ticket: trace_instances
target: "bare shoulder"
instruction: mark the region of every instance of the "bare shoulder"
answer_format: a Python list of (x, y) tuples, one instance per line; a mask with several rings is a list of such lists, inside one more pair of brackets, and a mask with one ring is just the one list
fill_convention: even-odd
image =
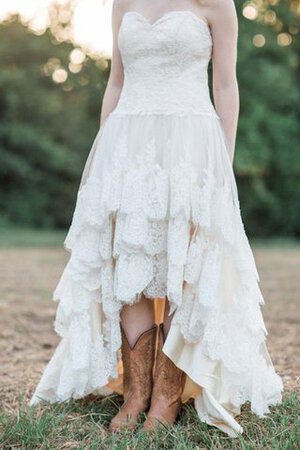
[(213, 31), (217, 29), (221, 33), (230, 30), (234, 33), (237, 33), (238, 24), (237, 15), (235, 4), (234, 0), (203, 0), (202, 4), (204, 8), (204, 12)]
[(226, 18), (232, 17), (236, 17), (237, 15), (234, 0), (212, 0), (212, 6), (215, 14), (219, 16), (222, 16)]
[(237, 16), (236, 9), (234, 0), (203, 0), (203, 5), (205, 8), (210, 22), (214, 22), (221, 18), (225, 21), (237, 21)]
[(113, 14), (118, 15), (122, 15), (125, 11), (129, 9), (131, 1), (132, 0), (113, 0)]
[(204, 4), (206, 8), (210, 8), (213, 10), (219, 11), (222, 13), (226, 12), (227, 11), (236, 11), (235, 3), (234, 0), (204, 0), (203, 4)]
[(132, 0), (113, 0), (112, 9), (112, 23), (113, 31), (116, 33), (120, 26), (124, 13), (129, 10), (130, 2)]

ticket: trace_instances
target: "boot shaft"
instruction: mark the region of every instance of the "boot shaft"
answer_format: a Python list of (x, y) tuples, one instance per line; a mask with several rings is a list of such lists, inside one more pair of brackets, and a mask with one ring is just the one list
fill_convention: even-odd
[(155, 357), (155, 347), (157, 331), (157, 327), (156, 325), (141, 334), (132, 348), (130, 346), (124, 329), (121, 326), (122, 342), (122, 349), (121, 347), (123, 366), (123, 392), (124, 400), (133, 395), (143, 398), (150, 398), (153, 384), (153, 369)]

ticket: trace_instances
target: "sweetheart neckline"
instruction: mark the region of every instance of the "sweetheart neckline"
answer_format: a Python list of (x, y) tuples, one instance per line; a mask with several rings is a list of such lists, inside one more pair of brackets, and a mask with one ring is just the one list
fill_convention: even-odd
[(160, 16), (156, 20), (152, 21), (141, 13), (137, 11), (126, 11), (123, 15), (121, 21), (120, 27), (118, 28), (121, 28), (123, 21), (125, 16), (132, 14), (137, 16), (141, 18), (150, 28), (153, 28), (158, 24), (164, 19), (170, 15), (175, 14), (189, 14), (198, 21), (198, 22), (203, 24), (209, 33), (210, 34), (211, 34), (209, 24), (203, 19), (195, 14), (193, 11), (189, 10), (171, 10), (173, 11), (168, 11)]

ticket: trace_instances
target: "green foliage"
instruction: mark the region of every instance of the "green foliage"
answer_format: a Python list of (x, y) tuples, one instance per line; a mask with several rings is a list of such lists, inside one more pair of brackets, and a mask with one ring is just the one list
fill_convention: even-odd
[[(68, 69), (70, 54), (74, 47), (70, 42), (58, 42), (50, 30), (40, 36), (34, 35), (15, 18), (9, 22), (0, 24), (0, 180), (3, 194), (0, 199), (0, 208), (7, 221), (20, 225), (63, 228), (69, 225), (75, 203), (75, 199), (84, 163), (98, 129), (101, 105), (109, 70), (107, 61), (86, 58), (79, 73), (73, 73)], [(261, 13), (256, 21), (247, 20), (241, 13), (244, 1), (236, 0), (236, 6), (239, 16), (238, 76), (240, 92), (240, 114), (234, 168), (238, 184), (241, 208), (246, 230), (249, 236), (300, 235), (300, 158), (299, 145), (300, 139), (299, 112), (300, 96), (298, 79), (299, 67), (300, 39), (296, 39), (300, 27), (299, 20), (293, 13), (293, 0), (281, 1), (271, 7), (266, 0), (261, 3)], [(288, 32), (292, 29), (294, 34), (292, 44), (283, 47), (277, 44), (278, 31), (275, 27), (264, 23), (264, 13), (271, 10), (276, 13), (283, 25), (281, 32)], [(64, 83), (55, 83), (52, 78), (53, 70), (58, 67), (67, 71), (68, 77)], [(267, 42), (261, 47), (255, 47), (251, 41), (256, 34), (263, 34)]]
[[(300, 236), (300, 133), (299, 122), (300, 118), (299, 63), (300, 46), (299, 37), (295, 35), (291, 45), (283, 47), (277, 44), (277, 30), (263, 23), (263, 16), (256, 22), (247, 20), (239, 13), (238, 77), (240, 89), (240, 113), (234, 166), (239, 189), (242, 213), (246, 228), (251, 235), (265, 236), (282, 234)], [(269, 9), (275, 12), (283, 24), (282, 32), (288, 32), (292, 26), (300, 28), (299, 18), (293, 16), (286, 2), (282, 2)], [(257, 48), (251, 42), (256, 33), (264, 35), (266, 42), (264, 46)], [(237, 11), (242, 11), (243, 2), (238, 0)]]
[(65, 83), (55, 84), (51, 75), (56, 66), (63, 69), (68, 69), (70, 53), (74, 48), (71, 43), (58, 43), (49, 31), (41, 36), (34, 35), (16, 20), (0, 26), (0, 176), (3, 195), (0, 200), (0, 208), (9, 221), (19, 224), (49, 227), (65, 227), (70, 220), (74, 205), (76, 192), (83, 165), (99, 123), (101, 99), (104, 91), (107, 78), (107, 69), (101, 71), (94, 60), (87, 57), (80, 73), (76, 75), (68, 71), (68, 79)]

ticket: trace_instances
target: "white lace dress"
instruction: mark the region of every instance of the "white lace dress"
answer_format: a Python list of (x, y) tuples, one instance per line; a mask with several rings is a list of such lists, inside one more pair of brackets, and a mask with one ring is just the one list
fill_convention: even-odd
[(98, 132), (84, 171), (71, 226), (64, 244), (72, 253), (54, 294), (54, 299), (59, 301), (54, 329), (62, 338), (31, 399), (31, 405), (43, 400), (59, 402), (93, 393), (107, 395), (113, 392), (111, 382), (120, 376), (120, 311), (123, 305), (139, 301), (142, 292), (149, 298), (168, 298), (174, 318), (163, 351), (188, 375), (184, 398), (194, 397), (199, 418), (233, 436), (243, 430), (234, 418), (245, 401), (251, 401), (252, 411), (262, 417), (268, 412), (268, 406), (281, 402), (282, 381), (274, 370), (265, 345), (266, 330), (260, 308), (263, 298), (258, 285), (259, 278), (250, 246), (241, 219), (237, 188), (222, 124), (209, 96), (207, 69), (212, 50), (212, 40), (208, 24), (190, 11), (172, 11), (151, 23), (139, 13), (129, 12), (124, 15), (118, 37), (125, 74), (124, 84), (118, 104)]

